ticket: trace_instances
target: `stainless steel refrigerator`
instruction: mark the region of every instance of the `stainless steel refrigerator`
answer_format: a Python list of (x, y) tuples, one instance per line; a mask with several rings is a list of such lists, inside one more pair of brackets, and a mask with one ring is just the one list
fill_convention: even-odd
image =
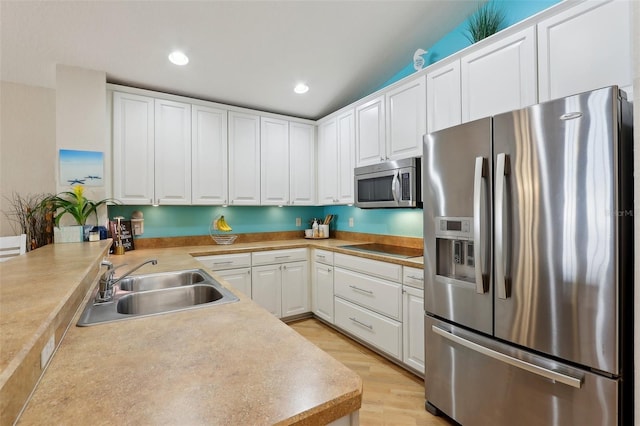
[(430, 412), (445, 414), (463, 425), (620, 425), (633, 423), (633, 314), (633, 239), (632, 108), (617, 87), (608, 87), (483, 119), (424, 135), (424, 186), (426, 407)]

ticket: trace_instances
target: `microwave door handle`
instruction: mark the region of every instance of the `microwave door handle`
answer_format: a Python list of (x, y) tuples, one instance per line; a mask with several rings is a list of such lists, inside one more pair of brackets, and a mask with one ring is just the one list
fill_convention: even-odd
[(476, 251), (475, 270), (476, 291), (479, 295), (488, 292), (487, 260), (488, 246), (486, 214), (486, 184), (485, 179), (487, 174), (485, 157), (476, 157), (475, 162), (474, 184), (473, 207), (473, 243)]
[(399, 171), (395, 171), (393, 177), (391, 189), (392, 193), (395, 203), (399, 203)]

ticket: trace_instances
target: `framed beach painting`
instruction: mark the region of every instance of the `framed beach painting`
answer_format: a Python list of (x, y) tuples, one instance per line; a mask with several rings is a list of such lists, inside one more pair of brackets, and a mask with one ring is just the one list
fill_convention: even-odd
[(95, 151), (87, 151), (59, 149), (59, 162), (60, 184), (72, 186), (79, 184), (86, 186), (103, 186), (104, 168), (104, 153)]

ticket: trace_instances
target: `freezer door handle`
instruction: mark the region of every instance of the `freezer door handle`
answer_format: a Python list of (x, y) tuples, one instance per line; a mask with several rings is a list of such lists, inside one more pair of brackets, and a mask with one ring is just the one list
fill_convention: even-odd
[(474, 207), (473, 218), (474, 223), (473, 232), (473, 239), (475, 250), (475, 270), (476, 292), (482, 294), (488, 291), (488, 277), (486, 264), (487, 254), (487, 244), (489, 240), (486, 233), (486, 196), (485, 177), (487, 176), (486, 163), (484, 157), (476, 157), (475, 162), (474, 186), (473, 209)]
[(440, 336), (476, 352), (513, 366), (553, 381), (558, 382), (578, 389), (582, 388), (583, 378), (578, 378), (561, 373), (521, 360), (486, 347), (456, 335), (433, 324), (432, 331)]
[(508, 214), (505, 215), (504, 210), (506, 205), (505, 201), (506, 193), (506, 177), (509, 173), (509, 164), (507, 155), (504, 152), (497, 155), (495, 194), (495, 263), (496, 267), (495, 270), (497, 297), (501, 299), (506, 299), (510, 297), (510, 288), (508, 280), (507, 262), (507, 250), (505, 250), (505, 241), (508, 237)]

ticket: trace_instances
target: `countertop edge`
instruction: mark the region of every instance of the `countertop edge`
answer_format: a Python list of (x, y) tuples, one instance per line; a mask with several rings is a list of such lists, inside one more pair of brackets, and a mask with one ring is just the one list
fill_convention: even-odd
[[(79, 277), (76, 285), (68, 291), (64, 295), (31, 337), (26, 340), (23, 346), (0, 374), (0, 424), (12, 424), (18, 417), (27, 404), (31, 394), (36, 387), (41, 377), (45, 373), (49, 363), (61, 342), (77, 311), (81, 305), (88, 291), (92, 288), (99, 271), (99, 263), (107, 253), (111, 245), (110, 239), (103, 248), (85, 268)], [(41, 353), (51, 336), (54, 336), (54, 350), (47, 363), (42, 368), (40, 357)]]

